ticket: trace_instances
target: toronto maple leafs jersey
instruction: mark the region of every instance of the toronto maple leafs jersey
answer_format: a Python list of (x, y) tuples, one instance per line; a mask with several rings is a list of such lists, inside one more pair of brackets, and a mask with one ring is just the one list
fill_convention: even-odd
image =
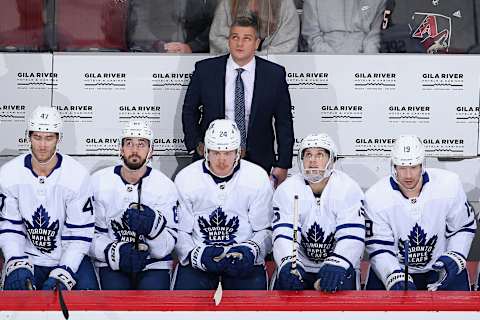
[(145, 269), (170, 269), (172, 265), (172, 254), (177, 238), (177, 219), (176, 214), (178, 198), (176, 188), (171, 180), (158, 170), (148, 167), (146, 172), (140, 183), (133, 185), (125, 181), (120, 174), (122, 166), (118, 165), (100, 170), (92, 175), (92, 182), (95, 200), (94, 205), (96, 215), (95, 236), (91, 251), (96, 260), (95, 264), (99, 267), (109, 266), (105, 259), (105, 248), (114, 241), (125, 242), (135, 242), (136, 233), (129, 229), (126, 211), (132, 203), (138, 203), (139, 194), (138, 189), (140, 185), (140, 203), (149, 207), (155, 211), (159, 211), (166, 220), (165, 228), (155, 239), (149, 239), (143, 236), (139, 236), (140, 241), (144, 241), (149, 247), (149, 255)]
[(66, 265), (76, 272), (81, 261), (88, 252), (92, 241), (94, 229), (94, 217), (92, 193), (89, 174), (87, 170), (70, 156), (57, 154), (58, 159), (57, 164), (48, 177), (38, 176), (32, 169), (32, 155), (28, 154), (19, 156), (6, 163), (0, 170), (0, 244), (7, 260), (11, 257), (28, 255), (34, 265), (49, 266)]
[(475, 18), (475, 0), (396, 0), (389, 0), (386, 7), (384, 23), (382, 29), (381, 52), (453, 53), (467, 53), (477, 46), (476, 34), (480, 24), (480, 20)]
[(365, 224), (363, 204), (364, 195), (358, 184), (342, 171), (334, 170), (322, 194), (315, 196), (310, 187), (301, 174), (294, 175), (281, 184), (274, 193), (273, 202), (273, 250), (275, 262), (279, 266), (292, 256), (293, 242), (294, 196), (298, 195), (298, 250), (298, 258), (305, 267), (307, 272), (318, 272), (324, 260), (333, 253), (343, 256), (358, 270), (364, 248), (365, 232)]
[(367, 219), (367, 237), (366, 246), (373, 269), (384, 283), (389, 275), (395, 270), (400, 270), (404, 268), (404, 241), (409, 240), (408, 264), (410, 273), (422, 273), (432, 270), (432, 264), (443, 254), (448, 251), (455, 251), (467, 258), (476, 229), (476, 223), (473, 210), (468, 203), (459, 178), (456, 174), (445, 170), (432, 168), (423, 174), (423, 184), (419, 197), (407, 199), (401, 192), (398, 185), (392, 177), (385, 177), (374, 185), (366, 192)]
[(263, 264), (265, 256), (271, 251), (271, 203), (273, 191), (268, 175), (262, 168), (248, 161), (242, 160), (231, 178), (216, 182), (204, 164), (204, 160), (198, 160), (182, 170), (176, 177), (175, 182), (180, 196), (179, 219), (179, 238), (176, 248), (181, 265), (189, 264), (189, 254), (196, 246), (219, 245), (228, 246), (248, 241), (253, 242), (258, 251), (255, 264)]

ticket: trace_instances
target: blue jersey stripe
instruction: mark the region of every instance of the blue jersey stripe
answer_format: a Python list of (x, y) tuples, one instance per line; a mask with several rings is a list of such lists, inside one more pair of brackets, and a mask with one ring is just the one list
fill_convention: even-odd
[(2, 229), (4, 230), (0, 230), (0, 234), (5, 233), (12, 233), (20, 235), (24, 237), (26, 237), (25, 233), (24, 233), (21, 231), (9, 229)]
[(108, 233), (108, 229), (107, 228), (103, 228), (96, 226), (95, 225), (95, 230), (102, 233)]
[(364, 242), (366, 241), (362, 238), (356, 236), (348, 235), (346, 236), (344, 236), (337, 239), (337, 243), (338, 242), (342, 240), (357, 240), (363, 243)]
[[(273, 226), (273, 230), (274, 230), (278, 228), (283, 227), (293, 229), (293, 224), (289, 223), (279, 223), (281, 224), (276, 224)], [(301, 233), (302, 228), (300, 227), (298, 227), (298, 229)]]
[(273, 226), (273, 230), (276, 230), (277, 228), (284, 227), (288, 228), (293, 229), (293, 224), (287, 223), (278, 223), (280, 224), (276, 224)]
[(1, 218), (0, 216), (0, 221), (6, 221), (12, 224), (17, 225), (22, 225), (23, 223), (23, 221), (21, 220), (13, 220), (5, 218)]
[(373, 252), (370, 254), (369, 253), (369, 258), (371, 259), (375, 256), (379, 254), (386, 253), (387, 253), (395, 257), (396, 257), (394, 253), (392, 251), (383, 249), (382, 250), (378, 250)]
[(63, 236), (62, 235), (61, 240), (68, 241), (79, 241), (92, 242), (92, 238), (76, 236)]
[(366, 245), (377, 244), (390, 246), (394, 246), (394, 242), (390, 241), (380, 240), (367, 240), (365, 243)]
[(448, 239), (453, 236), (457, 234), (458, 233), (463, 232), (467, 232), (475, 234), (476, 233), (476, 229), (466, 228), (462, 228), (464, 229), (461, 229), (450, 235), (447, 235), (446, 238)]
[(274, 242), (278, 239), (282, 239), (280, 238), (286, 239), (290, 241), (293, 241), (293, 238), (285, 235), (277, 235), (274, 240)]
[(343, 224), (336, 227), (336, 231), (347, 228), (360, 228), (365, 230), (365, 225), (361, 224), (355, 224), (351, 223), (353, 224)]
[(91, 223), (82, 225), (78, 225), (74, 224), (64, 223), (64, 225), (68, 228), (74, 229), (75, 228), (90, 228), (95, 226), (95, 223)]

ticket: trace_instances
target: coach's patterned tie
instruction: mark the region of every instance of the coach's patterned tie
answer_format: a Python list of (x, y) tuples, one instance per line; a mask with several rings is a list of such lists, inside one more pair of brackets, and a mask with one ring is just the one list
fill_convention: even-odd
[(246, 147), (246, 136), (245, 113), (245, 103), (244, 84), (242, 80), (241, 75), (245, 70), (241, 68), (236, 69), (237, 73), (235, 84), (235, 97), (234, 101), (235, 115), (235, 121), (237, 125), (240, 132), (241, 138), (241, 146), (245, 151)]

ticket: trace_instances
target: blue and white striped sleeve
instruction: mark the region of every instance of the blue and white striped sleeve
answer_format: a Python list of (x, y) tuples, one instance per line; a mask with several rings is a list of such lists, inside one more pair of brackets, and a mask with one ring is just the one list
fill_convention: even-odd
[(94, 235), (95, 219), (93, 202), (94, 204), (94, 199), (89, 175), (85, 175), (82, 183), (78, 190), (74, 191), (70, 196), (66, 204), (66, 215), (64, 225), (61, 232), (62, 254), (60, 261), (60, 265), (66, 265), (76, 272), (84, 256), (88, 254)]
[(8, 189), (7, 187), (3, 186), (0, 181), (0, 247), (7, 262), (11, 257), (17, 256), (16, 257), (24, 255), (26, 235), (25, 227), (20, 214), (18, 206), (18, 201)]
[(449, 211), (446, 217), (446, 227), (447, 251), (454, 251), (459, 253), (466, 257), (468, 256), (471, 244), (474, 238), (477, 227), (474, 210), (468, 202), (463, 188), (459, 179), (456, 179), (455, 187), (456, 193), (452, 199), (452, 203)]
[(388, 276), (395, 270), (400, 270), (400, 263), (396, 255), (394, 236), (392, 228), (386, 220), (382, 212), (376, 212), (370, 208), (367, 196), (366, 203), (366, 250), (369, 256), (371, 266), (384, 283), (385, 284)]

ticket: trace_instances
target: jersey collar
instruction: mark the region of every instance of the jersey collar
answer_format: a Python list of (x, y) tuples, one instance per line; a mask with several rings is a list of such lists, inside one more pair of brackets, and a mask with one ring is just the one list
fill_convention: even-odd
[[(132, 185), (124, 179), (121, 174), (121, 171), (122, 165), (118, 165), (114, 167), (114, 173), (117, 174), (125, 185)], [(147, 166), (146, 169), (145, 173), (139, 180), (140, 182), (143, 178), (147, 177), (151, 173), (152, 169), (151, 167)], [(138, 182), (137, 183), (138, 185)]]
[[(390, 177), (390, 184), (393, 190), (399, 191), (404, 198), (407, 199), (409, 199), (408, 198), (401, 190), (398, 184), (394, 179), (393, 177)], [(422, 175), (422, 186), (420, 190), (420, 192), (421, 192), (425, 184), (429, 182), (429, 176), (427, 172), (424, 172)]]
[[(33, 174), (35, 178), (38, 178), (38, 175), (34, 172), (32, 164), (32, 156), (31, 154), (27, 154), (24, 159), (24, 167), (30, 170), (32, 174)], [(62, 162), (63, 158), (61, 154), (57, 153), (56, 152), (57, 158), (57, 162), (55, 166), (52, 171), (51, 171), (47, 177), (48, 177), (57, 169), (61, 167)]]

